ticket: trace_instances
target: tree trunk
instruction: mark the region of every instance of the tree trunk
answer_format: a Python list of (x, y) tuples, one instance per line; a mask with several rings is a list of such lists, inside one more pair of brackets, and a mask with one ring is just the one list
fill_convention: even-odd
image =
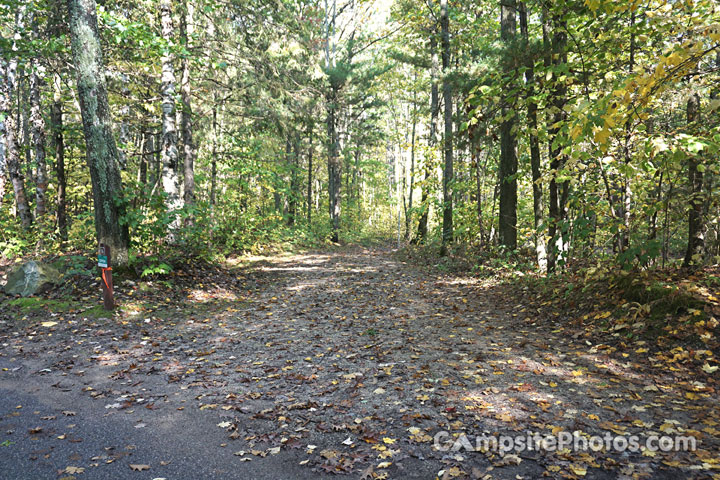
[(297, 201), (300, 196), (300, 185), (298, 172), (299, 166), (299, 136), (295, 134), (292, 144), (292, 149), (291, 164), (290, 195), (288, 201), (288, 225), (291, 226), (295, 224), (297, 212)]
[(53, 103), (51, 107), (51, 121), (53, 145), (55, 153), (55, 169), (57, 181), (56, 220), (59, 233), (62, 242), (66, 242), (68, 238), (67, 205), (67, 200), (66, 195), (67, 185), (65, 169), (65, 155), (62, 94), (61, 85), (61, 79), (59, 74), (55, 74), (54, 79), (54, 86)]
[(417, 105), (415, 101), (415, 91), (413, 97), (413, 102), (411, 135), (410, 164), (410, 178), (408, 196), (408, 210), (409, 214), (406, 215), (405, 236), (406, 242), (410, 236), (410, 225), (412, 217), (413, 199), (413, 191), (415, 187), (415, 151), (416, 135), (417, 113)]
[(218, 112), (217, 97), (214, 93), (213, 103), (212, 120), (212, 138), (211, 155), (210, 202), (211, 211), (216, 204), (217, 166), (217, 157), (218, 135)]
[[(517, 168), (516, 137), (514, 130), (517, 119), (514, 102), (507, 96), (503, 99), (502, 112), (503, 120), (500, 126), (500, 143), (501, 149), (499, 171), (500, 190), (499, 207), (499, 236), (500, 244), (511, 250), (517, 249)], [(508, 89), (512, 89), (513, 80), (511, 78), (515, 71), (514, 56), (513, 52), (516, 33), (516, 7), (515, 0), (503, 0), (501, 4), (501, 36), (505, 49), (505, 54), (503, 60), (503, 71)]]
[(437, 129), (439, 113), (439, 94), (438, 77), (439, 63), (437, 49), (436, 31), (434, 28), (430, 35), (430, 39), (429, 46), (431, 54), (431, 62), (430, 81), (431, 85), (430, 112), (431, 116), (430, 120), (428, 149), (430, 153), (426, 156), (423, 168), (424, 172), (424, 178), (421, 195), (422, 214), (421, 214), (418, 225), (418, 242), (423, 242), (426, 238), (428, 229), (429, 207), (428, 201), (429, 193), (429, 180), (431, 176), (431, 159), (437, 143)]
[(111, 119), (108, 103), (102, 56), (97, 26), (96, 7), (95, 0), (67, 0), (74, 62), (77, 75), (78, 98), (81, 109), (86, 146), (86, 154), (91, 176), (97, 237), (98, 241), (111, 247), (114, 266), (126, 266), (128, 262), (129, 233), (127, 226), (121, 225), (120, 220), (124, 214), (123, 194), (118, 160), (118, 151), (113, 137)]
[[(130, 141), (130, 103), (125, 103), (120, 107), (119, 112), (120, 122), (118, 134), (118, 149), (119, 159), (118, 159), (120, 170), (126, 170), (128, 161), (126, 151), (129, 147)], [(128, 76), (122, 72), (119, 76), (121, 93), (122, 97), (126, 99), (130, 99), (130, 90), (128, 86), (129, 82)]]
[[(46, 160), (46, 147), (45, 124), (42, 112), (40, 87), (41, 81), (38, 71), (40, 67), (36, 57), (31, 58), (30, 89), (30, 123), (31, 133), (35, 162), (35, 180), (36, 196), (35, 215), (37, 220), (45, 216), (47, 209), (46, 201), (48, 182)], [(33, 38), (37, 40), (38, 34), (37, 21), (33, 20), (32, 25)]]
[[(331, 222), (332, 233), (331, 240), (336, 243), (339, 239), (340, 203), (341, 169), (338, 150), (339, 142), (337, 131), (337, 103), (340, 86), (334, 76), (330, 75), (330, 86), (327, 96), (327, 123), (328, 145), (328, 174), (329, 214)], [(328, 0), (325, 0), (326, 26), (325, 37), (325, 64), (326, 70), (334, 69), (336, 65), (335, 58), (335, 45), (333, 41), (335, 30), (336, 8), (336, 0), (332, 0), (332, 8), (328, 7)]]
[[(631, 184), (631, 177), (627, 173), (623, 175), (622, 184), (622, 201), (620, 204), (620, 216), (623, 222), (623, 228), (618, 233), (618, 243), (617, 248), (619, 253), (624, 252), (629, 246), (632, 193)], [(623, 157), (627, 172), (632, 159), (632, 115), (626, 121), (624, 126), (625, 132), (623, 146)], [(630, 21), (630, 45), (628, 69), (628, 75), (632, 75), (634, 69), (635, 59), (635, 47), (636, 49), (634, 26), (635, 24), (636, 12), (632, 10)]]
[(140, 185), (144, 188), (146, 188), (148, 184), (148, 171), (153, 162), (153, 153), (155, 149), (154, 140), (154, 136), (150, 129), (149, 125), (146, 124), (143, 129), (142, 133), (142, 151), (137, 180)]
[[(161, 82), (162, 110), (162, 142), (161, 146), (162, 170), (162, 181), (163, 189), (167, 196), (166, 203), (167, 212), (171, 215), (177, 215), (177, 210), (181, 209), (180, 189), (175, 107), (176, 80), (173, 66), (174, 56), (171, 49), (173, 43), (172, 39), (173, 31), (171, 4), (170, 0), (162, 0), (160, 6), (162, 37), (165, 43), (161, 60), (162, 77)], [(170, 230), (176, 230), (179, 226), (178, 218), (174, 218), (170, 224)], [(167, 239), (174, 241), (174, 235), (170, 232)]]
[[(181, 130), (183, 150), (184, 192), (184, 205), (188, 206), (194, 203), (194, 196), (195, 182), (194, 175), (195, 145), (193, 144), (192, 129), (191, 86), (189, 53), (185, 52), (181, 60), (181, 97), (182, 105)], [(194, 7), (191, 1), (183, 0), (180, 18), (180, 41), (188, 52), (192, 50), (193, 20)]]
[(447, 0), (440, 0), (441, 18), (441, 38), (443, 85), (444, 117), (444, 127), (445, 131), (443, 142), (444, 158), (443, 181), (443, 221), (441, 254), (446, 254), (447, 244), (451, 242), (453, 237), (453, 210), (452, 193), (453, 171), (453, 154), (452, 97), (451, 84), (448, 78), (450, 62), (450, 47), (449, 24), (448, 5)]
[(330, 95), (328, 102), (327, 128), (328, 132), (328, 170), (329, 192), (329, 211), (332, 229), (332, 235), (331, 240), (338, 243), (339, 237), (340, 203), (341, 172), (341, 168), (338, 151), (338, 144), (336, 118), (336, 107), (335, 105), (337, 97), (336, 87), (331, 86)]
[(313, 177), (313, 128), (314, 126), (312, 121), (310, 121), (307, 126), (308, 144), (308, 170), (307, 193), (307, 221), (309, 226), (311, 225), (312, 213), (312, 197), (313, 191), (312, 187)]
[[(1, 206), (5, 195), (7, 176), (7, 168), (5, 143), (6, 141), (6, 133), (4, 115), (0, 119), (0, 208)], [(0, 82), (5, 82), (5, 71), (6, 69), (4, 61), (0, 60)], [(2, 87), (0, 87), (0, 96), (4, 95), (2, 91)], [(2, 99), (0, 97), (0, 103), (2, 103)], [(0, 112), (4, 113), (1, 109)]]
[[(543, 224), (544, 210), (543, 191), (541, 169), (541, 158), (538, 135), (537, 103), (534, 99), (535, 89), (534, 58), (527, 56), (525, 77), (527, 88), (527, 103), (529, 128), (528, 132), (532, 178), (534, 225), (535, 233), (536, 255), (538, 266), (543, 272), (547, 269), (547, 253)], [(529, 50), (529, 39), (527, 19), (527, 10), (525, 2), (519, 2), (520, 25), (524, 49)]]
[[(17, 137), (18, 133), (18, 117), (12, 113), (13, 95), (16, 85), (17, 60), (14, 56), (7, 64), (2, 59), (0, 64), (2, 69), (0, 81), (0, 111), (4, 118), (5, 134), (5, 153), (7, 172), (14, 191), (16, 206), (16, 211), (23, 227), (27, 229), (32, 223), (32, 216), (25, 191), (24, 177), (21, 169)], [(20, 18), (20, 11), (15, 14)], [(14, 44), (13, 51), (17, 50)]]
[[(703, 182), (703, 170), (701, 166), (701, 157), (697, 154), (690, 156), (688, 167), (688, 176), (690, 189), (688, 223), (688, 242), (686, 252), (682, 266), (696, 268), (701, 265), (704, 252), (704, 242), (705, 228), (703, 214), (704, 201)], [(700, 119), (700, 98), (698, 93), (694, 92), (689, 98), (687, 104), (687, 121), (689, 125), (696, 124)]]
[[(549, 186), (549, 235), (551, 240), (548, 257), (548, 272), (554, 272), (557, 264), (565, 261), (564, 254), (565, 249), (564, 234), (562, 230), (566, 214), (566, 204), (569, 193), (569, 185), (568, 180), (559, 184), (557, 180), (558, 171), (564, 166), (565, 160), (561, 145), (556, 141), (559, 136), (561, 124), (566, 120), (565, 106), (567, 88), (557, 75), (553, 73), (553, 83), (550, 101), (553, 112), (552, 125), (548, 130), (549, 135), (548, 142), (550, 162), (550, 167), (552, 175)], [(551, 51), (552, 55), (552, 64), (556, 67), (566, 62), (566, 35), (564, 22), (558, 18), (553, 18)], [(550, 18), (545, 10), (544, 14), (543, 31), (544, 43), (548, 48), (550, 25)]]

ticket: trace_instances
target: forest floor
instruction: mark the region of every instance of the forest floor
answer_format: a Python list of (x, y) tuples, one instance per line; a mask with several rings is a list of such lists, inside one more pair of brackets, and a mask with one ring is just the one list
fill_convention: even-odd
[[(360, 479), (463, 478), (484, 479), (583, 478), (720, 478), (720, 405), (717, 375), (680, 361), (687, 349), (665, 355), (651, 345), (618, 343), (612, 332), (591, 334), (561, 314), (548, 314), (529, 292), (491, 278), (480, 279), (409, 265), (388, 248), (344, 247), (325, 251), (269, 256), (210, 270), (190, 262), (163, 280), (117, 282), (118, 308), (111, 317), (96, 309), (99, 293), (91, 285), (36, 301), (0, 297), (0, 476), (4, 479), (315, 479), (343, 474)], [(478, 435), (527, 436), (528, 432), (551, 438), (574, 432), (579, 438), (613, 438), (618, 449), (517, 449), (503, 454), (490, 448), (441, 451), (449, 438), (467, 438), (473, 446)], [(652, 435), (689, 436), (698, 442), (695, 451), (655, 451), (643, 442)], [(635, 434), (640, 440), (640, 451), (621, 451), (625, 441)]]

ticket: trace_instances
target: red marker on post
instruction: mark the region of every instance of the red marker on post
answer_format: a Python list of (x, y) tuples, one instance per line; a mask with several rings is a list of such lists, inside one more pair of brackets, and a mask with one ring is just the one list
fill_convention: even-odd
[(101, 243), (99, 246), (98, 255), (98, 265), (101, 269), (101, 275), (102, 279), (101, 284), (103, 292), (103, 296), (104, 308), (109, 311), (113, 310), (115, 306), (113, 291), (112, 274), (112, 269), (110, 266), (111, 253), (110, 255), (110, 247)]

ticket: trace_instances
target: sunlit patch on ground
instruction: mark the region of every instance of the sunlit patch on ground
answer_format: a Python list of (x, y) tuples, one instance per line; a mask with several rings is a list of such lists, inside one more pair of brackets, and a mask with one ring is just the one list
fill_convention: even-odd
[(190, 292), (187, 297), (191, 302), (204, 303), (217, 300), (222, 300), (233, 301), (238, 300), (238, 296), (233, 292), (225, 288), (217, 287), (219, 288), (205, 289), (195, 289)]

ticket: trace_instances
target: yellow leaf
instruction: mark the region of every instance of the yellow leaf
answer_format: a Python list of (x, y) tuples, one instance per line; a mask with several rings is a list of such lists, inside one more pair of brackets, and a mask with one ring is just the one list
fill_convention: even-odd
[(377, 468), (387, 468), (392, 465), (392, 462), (389, 462), (385, 461), (387, 462), (382, 462), (377, 465)]
[(384, 437), (383, 440), (384, 443), (387, 444), (392, 444), (396, 443), (396, 439), (393, 439), (388, 437)]
[(707, 362), (703, 365), (702, 370), (705, 372), (709, 374), (714, 373), (720, 367), (716, 366), (710, 366)]
[(571, 464), (569, 468), (576, 475), (581, 476), (585, 476), (587, 473), (587, 468), (579, 465), (573, 464)]

